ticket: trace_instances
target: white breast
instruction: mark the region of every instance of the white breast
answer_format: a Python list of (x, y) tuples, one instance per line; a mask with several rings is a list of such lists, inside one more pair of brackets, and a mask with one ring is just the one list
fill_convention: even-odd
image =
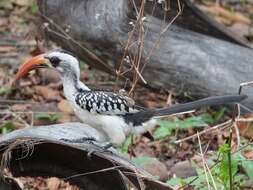
[(82, 109), (77, 105), (76, 104), (72, 104), (76, 115), (81, 121), (95, 128), (99, 131), (105, 134), (110, 142), (116, 145), (119, 145), (123, 143), (128, 135), (129, 135), (132, 129), (132, 127), (126, 124), (124, 120), (120, 117), (115, 115), (105, 115), (94, 113), (90, 113), (89, 111)]

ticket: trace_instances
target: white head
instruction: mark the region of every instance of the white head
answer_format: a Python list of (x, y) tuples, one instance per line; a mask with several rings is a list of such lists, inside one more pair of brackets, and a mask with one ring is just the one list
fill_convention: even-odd
[(13, 80), (13, 84), (23, 76), (27, 74), (30, 71), (39, 68), (50, 68), (55, 70), (59, 73), (61, 77), (63, 82), (64, 92), (67, 98), (70, 99), (74, 97), (73, 94), (77, 92), (76, 91), (84, 90), (88, 90), (90, 89), (79, 80), (80, 76), (80, 73), (79, 62), (77, 58), (69, 53), (63, 50), (54, 50), (47, 53), (38, 55), (26, 61), (19, 69)]
[(63, 50), (55, 50), (50, 52), (49, 52), (44, 55), (44, 58), (48, 60), (48, 63), (49, 67), (54, 69), (60, 73), (63, 78), (66, 75), (75, 75), (79, 80), (80, 74), (79, 62), (78, 59), (74, 56), (70, 54), (70, 53)]

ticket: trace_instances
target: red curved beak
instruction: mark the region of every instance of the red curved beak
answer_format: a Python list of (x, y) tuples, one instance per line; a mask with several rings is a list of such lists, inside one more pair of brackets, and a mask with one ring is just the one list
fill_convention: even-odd
[(12, 82), (12, 86), (17, 81), (28, 73), (28, 72), (37, 68), (43, 68), (48, 67), (47, 63), (47, 59), (45, 59), (45, 54), (42, 54), (38, 55), (28, 60), (23, 64), (21, 66), (18, 71), (14, 77), (14, 80)]

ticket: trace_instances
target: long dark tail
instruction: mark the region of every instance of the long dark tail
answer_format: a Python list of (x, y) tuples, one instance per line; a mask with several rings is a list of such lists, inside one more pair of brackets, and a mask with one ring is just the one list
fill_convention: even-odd
[(149, 109), (145, 110), (135, 113), (131, 113), (124, 116), (124, 118), (127, 122), (131, 123), (135, 126), (138, 126), (154, 117), (161, 117), (171, 115), (178, 113), (185, 112), (205, 107), (230, 104), (237, 103), (238, 103), (247, 98), (247, 96), (245, 95), (227, 95), (223, 96), (215, 96), (202, 99), (187, 103), (174, 105), (174, 106), (164, 108), (156, 109)]
[(178, 104), (167, 108), (156, 109), (154, 113), (153, 117), (160, 116), (164, 116), (182, 112), (185, 112), (193, 110), (211, 106), (224, 105), (234, 103), (238, 103), (247, 98), (247, 96), (245, 95), (227, 95), (225, 96), (218, 96), (210, 97), (202, 99), (187, 103), (182, 104)]

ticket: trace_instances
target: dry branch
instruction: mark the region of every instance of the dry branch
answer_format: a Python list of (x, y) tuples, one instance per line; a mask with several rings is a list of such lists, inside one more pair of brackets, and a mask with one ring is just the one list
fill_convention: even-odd
[[(148, 86), (158, 89), (161, 88), (174, 91), (179, 94), (186, 93), (193, 97), (205, 97), (211, 95), (219, 95), (236, 93), (241, 82), (252, 80), (252, 74), (253, 68), (252, 55), (253, 51), (245, 46), (247, 45), (244, 40), (237, 37), (209, 18), (202, 13), (188, 0), (182, 0), (182, 13), (170, 27), (166, 28), (167, 30), (160, 29), (169, 24), (178, 14), (179, 9), (177, 1), (171, 1), (171, 9), (167, 10), (160, 4), (155, 1), (147, 1), (143, 9), (141, 1), (137, 1), (134, 7), (129, 1), (121, 0), (116, 1), (110, 0), (104, 1), (100, 0), (86, 1), (79, 0), (75, 1), (59, 0), (41, 0), (39, 5), (43, 21), (48, 26), (43, 29), (49, 38), (56, 42), (64, 48), (73, 52), (90, 65), (94, 67), (116, 75), (123, 75), (135, 83), (139, 77), (144, 78), (140, 81), (146, 81)], [(253, 88), (247, 88), (245, 91), (248, 95), (253, 94)], [(127, 55), (130, 60), (130, 65), (124, 62), (124, 68), (122, 68), (122, 61), (126, 61)], [(142, 73), (142, 67), (146, 64), (146, 60), (148, 63)], [(158, 47), (154, 49), (156, 42), (159, 41)], [(249, 101), (252, 106), (252, 97)], [(139, 26), (134, 24), (140, 22)], [(141, 18), (137, 16), (142, 14)], [(137, 68), (139, 72), (135, 72)], [(142, 29), (145, 29), (144, 34)], [(229, 42), (220, 39), (228, 40)]]

